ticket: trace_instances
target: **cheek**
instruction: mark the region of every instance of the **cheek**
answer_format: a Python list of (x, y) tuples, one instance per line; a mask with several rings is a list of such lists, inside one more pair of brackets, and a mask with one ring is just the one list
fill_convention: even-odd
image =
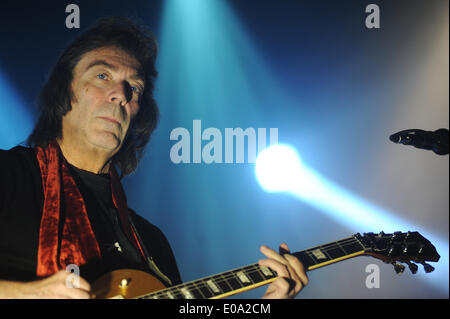
[(78, 89), (75, 101), (72, 102), (72, 109), (71, 111), (73, 118), (79, 121), (79, 125), (84, 125), (91, 121), (98, 109), (97, 105), (101, 105), (101, 96), (98, 91), (97, 93), (95, 88), (88, 86), (86, 86)]
[(79, 103), (84, 105), (86, 109), (85, 111), (93, 111), (97, 105), (101, 105), (104, 101), (105, 98), (103, 90), (91, 85), (87, 85), (80, 90), (81, 94), (78, 96), (78, 100), (81, 102)]

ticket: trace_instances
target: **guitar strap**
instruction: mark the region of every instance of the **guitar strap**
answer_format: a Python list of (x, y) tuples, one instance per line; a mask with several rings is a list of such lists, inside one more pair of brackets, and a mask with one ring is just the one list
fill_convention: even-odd
[(143, 252), (147, 263), (151, 271), (157, 275), (164, 282), (166, 286), (170, 286), (172, 285), (172, 281), (163, 273), (162, 273), (153, 260), (151, 256), (148, 252), (136, 228), (130, 216), (131, 215), (128, 215), (129, 223), (131, 226), (141, 249), (142, 249)]

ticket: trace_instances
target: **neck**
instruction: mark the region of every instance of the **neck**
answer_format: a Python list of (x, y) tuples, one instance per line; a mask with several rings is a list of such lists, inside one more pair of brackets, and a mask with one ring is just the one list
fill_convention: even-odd
[[(161, 298), (182, 299), (188, 299), (195, 298), (200, 299), (209, 298), (214, 299), (223, 298), (267, 284), (273, 281), (277, 278), (277, 274), (269, 268), (259, 266), (257, 263), (243, 267), (235, 269), (230, 271), (185, 283), (138, 297), (142, 299), (157, 299)], [(365, 248), (358, 238), (358, 234), (357, 235), (324, 245), (293, 253), (302, 263), (307, 271), (318, 268), (353, 257), (361, 255), (365, 252)]]
[(66, 140), (60, 139), (56, 139), (59, 145), (62, 153), (67, 162), (76, 167), (83, 170), (98, 174), (104, 173), (108, 173), (111, 162), (111, 156), (105, 153), (94, 148), (79, 144), (75, 143), (71, 143)]

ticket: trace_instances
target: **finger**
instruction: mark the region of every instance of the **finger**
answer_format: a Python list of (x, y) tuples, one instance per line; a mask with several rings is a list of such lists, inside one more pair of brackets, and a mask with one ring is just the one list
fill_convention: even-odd
[(279, 247), (279, 253), (280, 255), (289, 254), (290, 252), (289, 248), (286, 243), (282, 243)]
[(295, 294), (299, 293), (303, 288), (306, 285), (303, 280), (304, 280), (297, 272), (297, 271), (291, 263), (294, 263), (294, 261), (296, 258), (290, 255), (285, 255), (285, 256), (290, 262), (288, 268), (290, 272), (291, 277), (295, 283), (293, 289), (294, 287)]
[[(289, 262), (287, 258), (283, 257), (282, 257), (280, 262), (280, 259), (268, 258), (270, 259), (263, 259), (259, 261), (260, 265), (268, 267), (277, 272), (277, 275), (289, 278), (293, 278), (295, 280), (300, 280), (296, 270), (295, 270)], [(284, 256), (289, 256), (288, 258), (294, 261), (293, 259), (297, 260), (296, 259), (296, 258), (290, 255), (286, 255)], [(297, 268), (301, 266), (297, 262), (296, 266)], [(300, 272), (302, 268), (301, 267), (298, 271)]]
[(289, 254), (289, 248), (286, 243), (282, 243), (279, 248), (280, 253), (278, 254), (273, 250), (266, 246), (261, 246), (261, 252), (266, 255), (270, 259), (261, 261), (261, 265), (268, 267), (276, 271), (279, 277), (284, 277), (290, 285), (289, 295), (290, 293), (293, 297), (299, 292), (308, 284), (308, 278), (306, 275), (303, 265), (297, 258)]
[(275, 271), (278, 277), (285, 277), (290, 278), (290, 274), (288, 269), (286, 265), (277, 261), (278, 260), (270, 259), (261, 259), (263, 260), (259, 260), (258, 265), (268, 267), (274, 271)]
[(285, 276), (290, 284), (291, 284), (291, 289), (295, 291), (295, 293), (297, 293), (302, 289), (304, 285), (302, 280), (300, 276), (296, 272), (301, 270), (297, 269), (294, 269), (294, 264), (297, 268), (299, 267), (298, 262), (296, 265), (295, 262), (296, 258), (291, 255), (286, 254), (284, 257), (288, 262), (287, 266), (286, 264), (285, 266), (289, 274), (288, 278)]
[[(261, 266), (265, 266), (270, 268), (276, 272), (278, 277), (282, 277), (287, 280), (288, 284), (290, 284), (289, 291), (294, 295), (301, 291), (305, 285), (300, 277), (289, 263), (286, 265), (279, 262), (273, 259), (266, 259), (258, 261)], [(290, 259), (297, 259), (290, 255), (289, 256)]]
[(262, 245), (260, 248), (261, 253), (262, 253), (267, 257), (275, 260), (283, 264), (287, 264), (287, 260), (286, 260), (279, 254), (268, 246)]
[(90, 293), (84, 290), (76, 288), (67, 288), (67, 296), (72, 299), (90, 299), (91, 296)]
[(89, 282), (83, 278), (82, 277), (78, 277), (79, 279), (79, 286), (78, 288), (83, 290), (87, 292), (90, 292), (91, 290), (91, 286)]
[(308, 277), (305, 270), (304, 266), (299, 260), (299, 259), (291, 255), (288, 254), (284, 255), (284, 256), (289, 263), (289, 264), (292, 268), (301, 281), (303, 285), (304, 286), (308, 285), (309, 281)]
[(62, 271), (56, 275), (59, 275), (58, 286), (61, 291), (67, 298), (78, 299), (89, 299), (91, 295), (90, 293), (91, 289), (91, 285), (85, 279), (80, 276), (70, 272)]
[(89, 282), (80, 276), (76, 274), (69, 272), (65, 271), (61, 271), (60, 276), (61, 276), (61, 280), (67, 285), (65, 286), (69, 285), (72, 288), (76, 288), (89, 292), (91, 291), (91, 286)]

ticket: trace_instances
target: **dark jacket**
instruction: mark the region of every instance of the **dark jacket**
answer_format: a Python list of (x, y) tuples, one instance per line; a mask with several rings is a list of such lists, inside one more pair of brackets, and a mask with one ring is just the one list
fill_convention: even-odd
[[(7, 280), (27, 281), (36, 279), (37, 254), (39, 242), (39, 232), (44, 198), (40, 170), (33, 148), (19, 146), (7, 151), (0, 149), (0, 279)], [(162, 273), (169, 277), (173, 284), (182, 283), (172, 250), (166, 238), (159, 228), (155, 226), (130, 209), (131, 217), (145, 246)], [(90, 281), (94, 280), (104, 273), (112, 270), (110, 265), (106, 267), (95, 265), (84, 265), (80, 275)], [(92, 223), (93, 214), (87, 205), (88, 216)], [(97, 238), (96, 228), (94, 232)]]

